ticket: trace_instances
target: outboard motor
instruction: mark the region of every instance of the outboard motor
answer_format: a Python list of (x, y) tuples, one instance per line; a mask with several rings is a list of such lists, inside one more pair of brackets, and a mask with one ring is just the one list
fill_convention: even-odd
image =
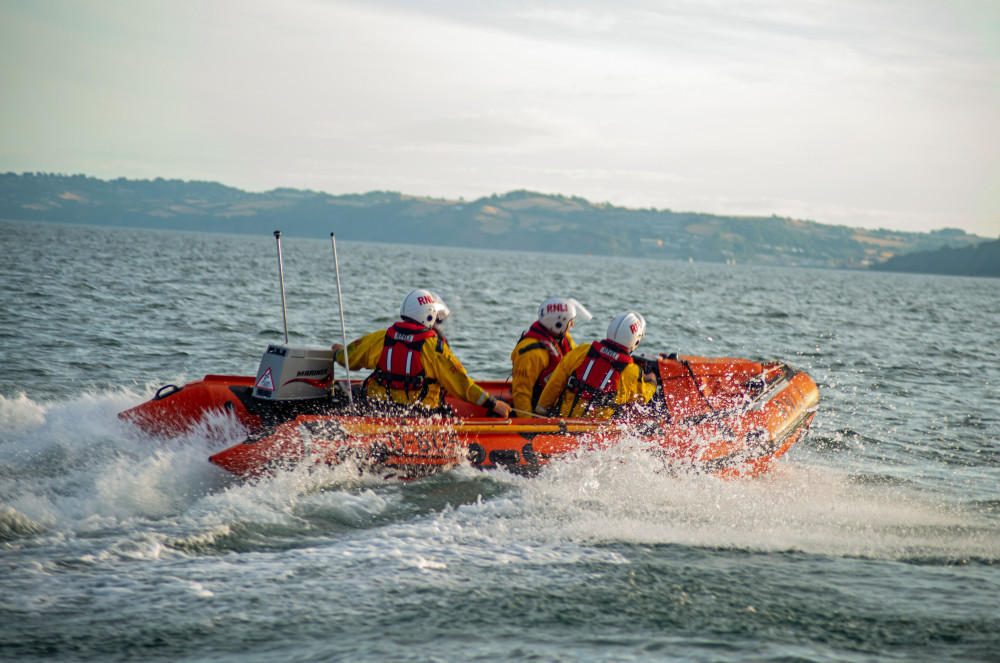
[(271, 344), (263, 354), (254, 384), (253, 398), (270, 401), (285, 401), (321, 398), (329, 395), (333, 377), (332, 370), (333, 354), (331, 350), (322, 348)]

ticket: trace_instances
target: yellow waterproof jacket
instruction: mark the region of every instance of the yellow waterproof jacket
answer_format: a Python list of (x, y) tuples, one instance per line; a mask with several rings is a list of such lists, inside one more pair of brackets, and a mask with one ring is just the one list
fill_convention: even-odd
[[(437, 336), (426, 341), (422, 345), (420, 355), (426, 377), (431, 378), (426, 395), (420, 400), (420, 392), (393, 388), (388, 391), (373, 379), (367, 380), (366, 392), (369, 398), (406, 405), (418, 404), (428, 408), (438, 408), (444, 403), (444, 393), (441, 388), (458, 399), (479, 405), (487, 404), (491, 397), (467, 376), (465, 369), (453, 354), (444, 338)], [(347, 349), (351, 370), (376, 368), (383, 350), (386, 331), (380, 329), (350, 343)], [(333, 359), (344, 366), (344, 350), (338, 350)]]
[[(513, 408), (520, 411), (511, 416), (527, 417), (534, 411), (535, 405), (544, 385), (538, 383), (542, 373), (549, 365), (553, 358), (549, 351), (544, 347), (540, 347), (540, 341), (536, 338), (524, 336), (517, 344), (511, 353), (512, 371), (512, 392)], [(577, 346), (568, 332), (565, 336), (571, 349)]]
[[(574, 394), (565, 389), (568, 379), (585, 360), (592, 344), (579, 345), (563, 359), (552, 374), (539, 399), (536, 409), (537, 413), (544, 414), (559, 401), (560, 396), (566, 391), (566, 397), (562, 399), (559, 416), (566, 417), (584, 417), (594, 419), (610, 419), (617, 409), (611, 407), (593, 407), (586, 411), (587, 402), (581, 399), (577, 402), (576, 408), (572, 408)], [(620, 375), (618, 388), (613, 402), (620, 407), (626, 405), (641, 405), (647, 403), (655, 393), (655, 384), (643, 381), (640, 367), (633, 363), (626, 366)]]

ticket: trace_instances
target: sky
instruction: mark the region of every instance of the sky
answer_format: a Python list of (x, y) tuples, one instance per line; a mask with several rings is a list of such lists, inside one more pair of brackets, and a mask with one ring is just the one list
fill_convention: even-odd
[(987, 237), (1000, 237), (1000, 0), (0, 0), (0, 172), (78, 173), (100, 178), (207, 180), (255, 192), (287, 187), (339, 194), (383, 190), (466, 201), (518, 189), (577, 196), (620, 206), (737, 215), (784, 216), (846, 226), (918, 231), (952, 227)]

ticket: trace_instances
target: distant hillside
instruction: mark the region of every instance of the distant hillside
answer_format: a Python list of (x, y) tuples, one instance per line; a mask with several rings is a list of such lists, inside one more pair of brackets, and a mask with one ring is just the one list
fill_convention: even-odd
[(1000, 240), (962, 247), (946, 247), (932, 251), (923, 251), (894, 257), (882, 263), (871, 266), (875, 270), (971, 276), (983, 276), (1000, 277)]
[(516, 191), (472, 201), (435, 199), (392, 192), (376, 192), (336, 196), (307, 190), (279, 189), (263, 193), (250, 193), (216, 183), (169, 180), (100, 180), (82, 175), (0, 174), (0, 219), (265, 235), (278, 228), (290, 236), (325, 237), (336, 231), (337, 239), (602, 255), (637, 256), (700, 261), (862, 268), (895, 255), (950, 246), (966, 246), (983, 239), (954, 229), (917, 233), (859, 229), (780, 217), (734, 217), (650, 209), (628, 209), (575, 197)]

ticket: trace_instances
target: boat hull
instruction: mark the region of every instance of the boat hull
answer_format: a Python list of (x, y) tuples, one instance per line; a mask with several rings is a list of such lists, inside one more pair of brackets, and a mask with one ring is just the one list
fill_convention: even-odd
[[(660, 358), (656, 362), (661, 381), (654, 404), (610, 421), (574, 420), (557, 418), (501, 419), (486, 417), (484, 412), (468, 411), (452, 417), (380, 417), (345, 414), (306, 414), (252, 431), (246, 440), (210, 457), (212, 463), (242, 477), (252, 478), (272, 474), (276, 469), (302, 465), (338, 465), (352, 462), (360, 471), (404, 479), (418, 478), (464, 464), (483, 469), (501, 469), (532, 476), (553, 460), (630, 441), (662, 459), (673, 470), (708, 472), (726, 478), (753, 476), (763, 472), (806, 434), (818, 406), (819, 392), (812, 378), (783, 364), (761, 364), (741, 359)], [(485, 383), (496, 393), (505, 383)]]
[[(215, 416), (230, 416), (248, 432), (294, 419), (300, 415), (311, 414), (333, 415), (352, 412), (352, 408), (346, 396), (347, 384), (343, 381), (337, 382), (334, 390), (324, 398), (275, 401), (262, 400), (253, 397), (254, 378), (250, 376), (207, 375), (202, 379), (179, 386), (170, 384), (160, 388), (152, 399), (120, 413), (119, 418), (156, 437), (178, 437), (191, 433), (200, 425)], [(485, 409), (447, 395), (444, 403), (458, 417), (487, 416)], [(496, 399), (511, 401), (510, 383), (501, 381), (479, 381), (479, 385)], [(360, 391), (360, 385), (354, 384), (354, 392)]]

